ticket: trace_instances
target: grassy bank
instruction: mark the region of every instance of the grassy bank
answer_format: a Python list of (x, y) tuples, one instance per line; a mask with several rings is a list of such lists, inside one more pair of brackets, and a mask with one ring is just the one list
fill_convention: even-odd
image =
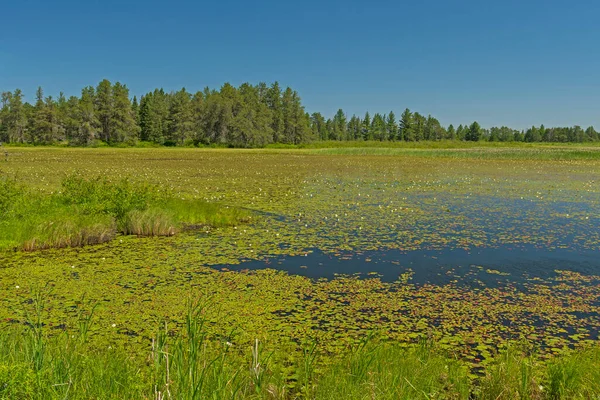
[(112, 240), (117, 234), (145, 236), (171, 236), (182, 230), (227, 226), (241, 222), (249, 218), (248, 213), (195, 199), (176, 198), (169, 189), (150, 184), (132, 183), (127, 179), (112, 181), (107, 178), (85, 179), (74, 174), (62, 180), (60, 189), (50, 194), (35, 191), (14, 179), (0, 177), (0, 248), (30, 250), (53, 248), (74, 247), (102, 243)]
[(191, 304), (178, 329), (165, 324), (159, 327), (155, 336), (147, 340), (146, 353), (138, 354), (122, 347), (98, 346), (88, 340), (87, 333), (94, 321), (94, 305), (80, 311), (77, 326), (64, 328), (63, 333), (50, 335), (49, 329), (44, 323), (44, 297), (38, 294), (33, 296), (24, 324), (0, 334), (0, 398), (21, 399), (207, 399), (363, 399), (367, 398), (386, 399), (550, 399), (595, 398), (600, 395), (599, 347), (576, 351), (544, 361), (514, 346), (504, 351), (483, 370), (472, 371), (469, 364), (453, 358), (433, 343), (422, 343), (409, 346), (379, 341), (368, 337), (350, 347), (338, 358), (329, 358), (323, 348), (316, 343), (304, 344), (293, 350), (268, 346), (257, 340), (248, 346), (229, 342), (230, 338), (210, 336), (205, 327), (204, 311), (208, 304)]

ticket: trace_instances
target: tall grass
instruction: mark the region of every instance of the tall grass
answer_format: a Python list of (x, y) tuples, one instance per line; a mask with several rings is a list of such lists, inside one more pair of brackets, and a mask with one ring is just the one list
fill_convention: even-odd
[(430, 345), (423, 344), (406, 348), (391, 344), (375, 345), (367, 342), (355, 349), (341, 362), (332, 366), (317, 383), (316, 398), (323, 399), (423, 399), (452, 398), (467, 399), (471, 388), (468, 376), (468, 367), (463, 363), (450, 359)]
[(60, 191), (49, 195), (34, 191), (11, 179), (0, 178), (0, 248), (15, 248), (25, 250), (83, 246), (111, 241), (118, 233), (142, 236), (171, 236), (181, 230), (209, 226), (226, 226), (245, 221), (249, 216), (243, 211), (197, 200), (183, 200), (175, 197), (171, 191), (157, 186), (133, 183), (126, 179), (113, 182), (105, 178), (85, 179), (74, 175), (63, 179)]
[(86, 340), (87, 330), (94, 313), (95, 305), (81, 301), (83, 309), (74, 327), (67, 327), (63, 333), (50, 335), (48, 327), (44, 324), (47, 289), (33, 291), (30, 301), (24, 302), (23, 324), (0, 333), (0, 398), (5, 399), (331, 399), (592, 399), (600, 397), (600, 347), (576, 351), (544, 361), (537, 359), (516, 347), (502, 353), (484, 370), (479, 378), (472, 379), (469, 364), (448, 356), (432, 343), (409, 345), (381, 342), (366, 338), (340, 358), (331, 357), (314, 343), (296, 351), (296, 361), (290, 364), (289, 350), (275, 347), (269, 351), (258, 339), (252, 343), (229, 343), (227, 337), (209, 335), (206, 313), (210, 303), (191, 303), (179, 326), (160, 325), (148, 346), (146, 354)]

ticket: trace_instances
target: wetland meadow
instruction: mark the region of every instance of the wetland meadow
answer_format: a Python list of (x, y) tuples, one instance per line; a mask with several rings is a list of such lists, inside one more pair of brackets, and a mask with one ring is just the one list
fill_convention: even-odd
[(283, 149), (79, 148), (9, 147), (7, 160), (0, 162), (0, 324), (0, 398), (190, 399), (211, 398), (328, 399), (357, 398), (489, 399), (600, 398), (600, 146), (486, 146), (452, 148), (368, 147)]

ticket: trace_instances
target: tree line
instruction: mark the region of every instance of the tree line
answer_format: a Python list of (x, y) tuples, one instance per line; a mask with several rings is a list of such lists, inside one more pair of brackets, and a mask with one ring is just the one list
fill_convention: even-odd
[(90, 86), (83, 88), (80, 95), (67, 98), (61, 92), (57, 98), (45, 96), (42, 87), (37, 89), (34, 104), (27, 103), (21, 90), (0, 93), (0, 142), (46, 145), (64, 143), (76, 146), (88, 146), (102, 142), (111, 145), (135, 145), (140, 141), (169, 146), (209, 145), (213, 144), (237, 147), (262, 147), (272, 143), (299, 144), (317, 140), (367, 140), (390, 141), (456, 140), (473, 141), (576, 142), (599, 141), (599, 135), (592, 126), (584, 130), (581, 126), (547, 128), (543, 126), (520, 130), (503, 127), (482, 128), (477, 121), (467, 124), (442, 126), (436, 118), (405, 109), (398, 119), (392, 110), (388, 113), (350, 117), (341, 109), (330, 119), (319, 113), (307, 113), (297, 92), (288, 87), (283, 89), (278, 82), (253, 85), (248, 83), (235, 87), (227, 83), (217, 90), (207, 88), (192, 94), (184, 88), (173, 92), (156, 89), (138, 98), (131, 98), (127, 86), (118, 82), (114, 83), (104, 79), (96, 87)]

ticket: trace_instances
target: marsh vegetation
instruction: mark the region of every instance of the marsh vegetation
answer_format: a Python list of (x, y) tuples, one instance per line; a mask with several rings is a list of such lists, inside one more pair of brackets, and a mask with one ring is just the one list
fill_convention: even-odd
[[(382, 398), (593, 398), (599, 394), (597, 331), (600, 326), (600, 267), (593, 257), (579, 259), (600, 250), (600, 151), (593, 148), (542, 146), (454, 149), (397, 148), (224, 150), (164, 149), (73, 149), (11, 148), (9, 162), (3, 162), (0, 200), (2, 245), (0, 314), (5, 330), (0, 349), (0, 396), (16, 398), (204, 398), (210, 393), (219, 398)], [(527, 257), (499, 257), (502, 251)]]

